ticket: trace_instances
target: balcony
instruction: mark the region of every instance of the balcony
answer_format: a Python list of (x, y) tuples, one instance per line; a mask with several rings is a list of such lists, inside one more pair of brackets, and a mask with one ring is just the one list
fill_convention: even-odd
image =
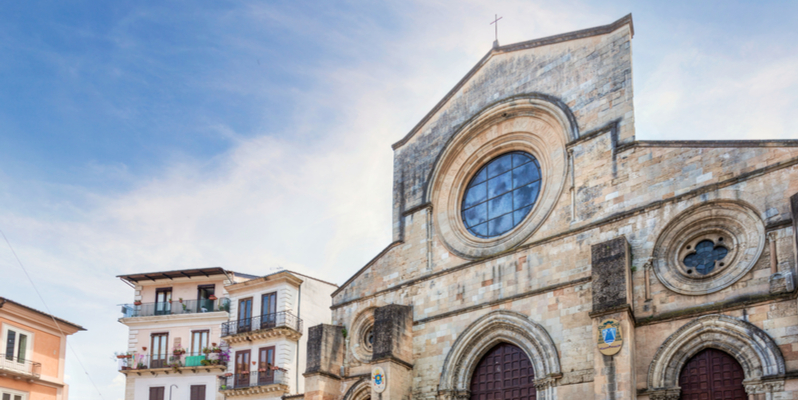
[(170, 374), (170, 372), (181, 373), (184, 371), (197, 372), (226, 371), (227, 367), (227, 353), (220, 353), (208, 352), (210, 353), (190, 354), (157, 355), (141, 354), (134, 354), (128, 357), (118, 358), (118, 370), (125, 374), (135, 373), (141, 375), (144, 373), (149, 373), (153, 375), (160, 373)]
[(13, 376), (20, 379), (26, 379), (30, 382), (40, 378), (41, 374), (41, 363), (19, 358), (4, 354), (0, 354), (0, 377), (5, 376)]
[(232, 374), (221, 381), (220, 390), (228, 397), (271, 393), (278, 394), (287, 392), (289, 388), (288, 375), (285, 369), (277, 368), (279, 369), (267, 369), (264, 371), (249, 371), (241, 373)]
[(222, 324), (221, 329), (221, 335), (230, 344), (257, 339), (284, 336), (296, 341), (302, 334), (302, 320), (288, 311), (276, 312), (278, 313), (267, 314), (250, 318), (227, 322)]
[(177, 315), (224, 311), (228, 312), (230, 305), (230, 299), (225, 298), (214, 300), (188, 300), (165, 302), (134, 304), (126, 304), (122, 305), (123, 318)]

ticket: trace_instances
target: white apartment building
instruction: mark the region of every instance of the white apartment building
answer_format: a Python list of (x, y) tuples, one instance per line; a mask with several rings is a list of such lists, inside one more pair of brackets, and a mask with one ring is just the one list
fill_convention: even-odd
[(285, 270), (261, 277), (227, 285), (226, 289), (230, 297), (230, 320), (220, 325), (220, 338), (229, 345), (230, 360), (220, 385), (220, 392), (230, 399), (278, 399), (285, 395), (303, 393), (306, 364), (306, 327), (331, 322), (331, 294), (337, 289), (336, 285), (294, 272)]
[[(221, 375), (227, 370), (228, 358), (225, 345), (220, 338), (221, 325), (229, 319), (230, 302), (225, 286), (256, 277), (225, 270), (217, 267), (120, 275), (120, 279), (134, 289), (133, 303), (122, 305), (123, 316), (118, 321), (129, 327), (127, 349), (118, 353), (119, 371), (126, 375), (125, 400), (223, 400), (224, 396), (218, 390)], [(325, 304), (330, 305), (330, 297)]]

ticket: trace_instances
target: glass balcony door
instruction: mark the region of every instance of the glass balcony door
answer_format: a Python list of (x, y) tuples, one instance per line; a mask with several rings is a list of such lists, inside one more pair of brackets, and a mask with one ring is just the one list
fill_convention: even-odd
[(236, 352), (235, 384), (235, 388), (244, 387), (250, 387), (250, 350)]
[(167, 315), (171, 313), (172, 292), (170, 288), (165, 288), (161, 289), (157, 289), (156, 292), (155, 315)]
[(259, 349), (259, 360), (258, 381), (259, 385), (270, 384), (274, 382), (274, 372), (271, 367), (274, 366), (274, 359), (275, 347), (272, 346)]
[(248, 332), (251, 330), (252, 306), (252, 298), (248, 298), (239, 300), (238, 311), (238, 328), (237, 330), (239, 333), (244, 332)]
[(215, 289), (215, 285), (199, 285), (198, 288), (198, 297), (197, 308), (196, 312), (210, 312), (214, 311), (214, 301), (209, 298), (214, 295)]
[(276, 320), (277, 300), (277, 294), (274, 292), (262, 295), (262, 301), (261, 310), (262, 314), (261, 319), (261, 329), (269, 329), (275, 327)]
[(151, 334), (151, 363), (150, 368), (164, 368), (167, 366), (168, 348), (168, 333)]

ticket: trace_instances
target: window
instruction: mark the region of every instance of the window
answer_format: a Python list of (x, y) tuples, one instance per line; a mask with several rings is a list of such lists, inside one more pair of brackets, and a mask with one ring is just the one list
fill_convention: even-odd
[(275, 348), (276, 347), (272, 346), (259, 349), (259, 359), (258, 380), (260, 384), (266, 384), (274, 382), (274, 371), (270, 368), (274, 366), (274, 358)]
[(151, 387), (149, 390), (149, 400), (164, 400), (164, 387)]
[(201, 331), (192, 331), (192, 340), (191, 355), (201, 355), (204, 348), (208, 348), (208, 340), (209, 330), (203, 330)]
[(274, 292), (262, 295), (262, 306), (261, 329), (267, 329), (275, 327), (276, 317), (276, 312), (277, 294)]
[(238, 311), (238, 333), (250, 331), (251, 327), (252, 308), (253, 298), (247, 298), (239, 300)]
[(371, 325), (366, 331), (363, 338), (363, 344), (368, 351), (372, 351), (374, 339), (373, 329)]
[[(684, 259), (684, 264), (688, 267), (687, 272), (692, 275), (693, 271), (701, 275), (706, 275), (712, 272), (717, 265), (724, 268), (724, 258), (728, 255), (728, 250), (723, 244), (724, 238), (720, 236), (716, 245), (712, 240), (705, 239), (701, 241), (694, 246), (694, 252), (688, 255)], [(687, 246), (687, 249), (691, 249), (691, 246)]]
[(171, 288), (161, 288), (156, 290), (156, 294), (155, 315), (165, 315), (171, 313), (171, 294)]
[(27, 400), (28, 394), (26, 393), (12, 390), (3, 388), (0, 388), (0, 392), (2, 395), (2, 400)]
[(150, 368), (163, 368), (167, 366), (168, 342), (168, 333), (155, 333), (151, 335), (151, 359)]
[(13, 326), (6, 326), (4, 330), (5, 356), (7, 360), (23, 363), (30, 360), (27, 359), (31, 354), (31, 349), (33, 341), (33, 334)]
[(215, 289), (215, 285), (198, 285), (198, 308), (197, 312), (205, 312), (214, 311), (214, 301), (209, 298), (214, 295)]
[(205, 392), (206, 386), (204, 385), (193, 385), (191, 386), (190, 387), (190, 400), (205, 400)]
[(462, 219), (465, 226), (472, 234), (480, 238), (490, 238), (502, 235), (520, 224), (531, 211), (539, 195), (541, 180), (541, 171), (538, 161), (530, 154), (518, 151), (504, 154), (492, 160), (480, 169), (472, 178), (462, 200)]

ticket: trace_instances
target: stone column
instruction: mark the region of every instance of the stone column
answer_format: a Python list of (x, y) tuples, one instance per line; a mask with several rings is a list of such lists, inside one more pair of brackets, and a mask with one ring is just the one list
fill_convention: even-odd
[(632, 313), (632, 292), (630, 247), (625, 237), (620, 237), (592, 246), (592, 298), (593, 306), (590, 315), (593, 319), (593, 328), (591, 333), (594, 344), (601, 340), (599, 326), (606, 319), (619, 320), (622, 339), (621, 347), (615, 355), (603, 355), (595, 344), (594, 350), (594, 399), (599, 400), (627, 400), (636, 398), (635, 361), (635, 326)]
[(344, 360), (344, 339), (341, 326), (321, 324), (308, 329), (307, 356), (307, 368), (304, 374), (305, 380), (305, 400), (327, 400), (338, 399), (342, 397), (342, 379), (339, 375)]
[(373, 347), (372, 368), (381, 367), (386, 374), (386, 389), (381, 393), (376, 393), (373, 387), (372, 400), (411, 400), (412, 374), (413, 363), (412, 356), (413, 352), (412, 345), (412, 326), (413, 322), (412, 307), (400, 305), (388, 305), (374, 310), (374, 326), (373, 330), (374, 340)]

